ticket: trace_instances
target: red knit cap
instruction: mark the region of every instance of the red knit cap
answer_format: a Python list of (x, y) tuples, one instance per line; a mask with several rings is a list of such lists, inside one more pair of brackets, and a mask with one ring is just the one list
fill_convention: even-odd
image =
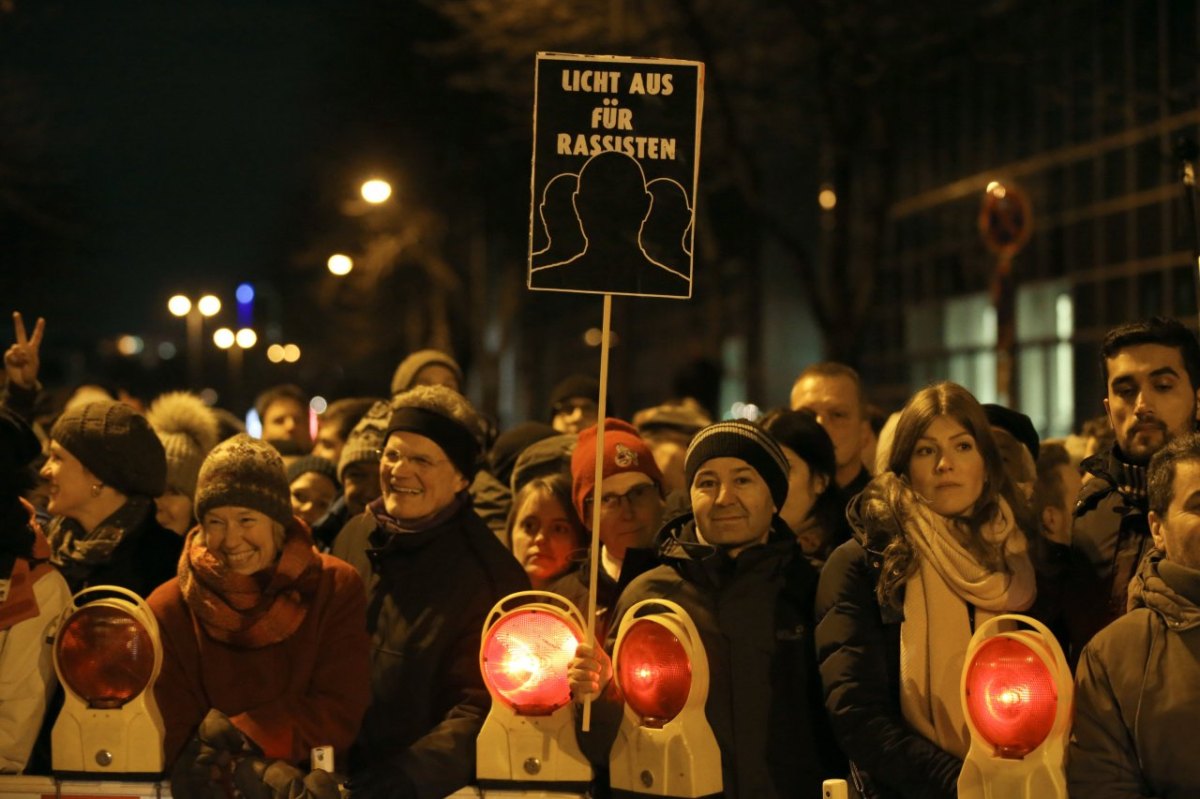
[[(605, 420), (603, 478), (627, 472), (640, 472), (650, 477), (661, 492), (663, 477), (647, 445), (632, 425), (619, 419), (609, 418)], [(582, 430), (578, 435), (578, 442), (571, 457), (572, 489), (573, 501), (581, 519), (585, 518), (584, 500), (593, 492), (595, 481), (596, 425)]]

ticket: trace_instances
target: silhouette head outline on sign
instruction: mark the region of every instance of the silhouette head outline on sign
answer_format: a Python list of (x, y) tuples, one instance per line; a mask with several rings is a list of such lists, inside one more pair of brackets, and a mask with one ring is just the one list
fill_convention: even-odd
[(541, 234), (534, 244), (542, 243), (540, 247), (532, 252), (533, 268), (559, 263), (583, 251), (587, 243), (571, 200), (578, 186), (578, 176), (573, 173), (561, 173), (548, 181), (543, 191), (542, 201), (539, 205), (539, 216), (542, 223)]
[[(643, 228), (652, 211), (654, 197), (647, 187), (643, 170), (637, 160), (623, 153), (607, 151), (591, 157), (581, 168), (571, 202), (583, 233), (583, 249), (564, 260), (534, 267), (531, 272), (530, 287), (641, 295), (687, 297), (690, 293), (690, 278), (680, 270), (653, 258), (642, 244)], [(676, 229), (665, 249), (679, 246), (681, 233)], [(659, 243), (654, 249), (664, 249)]]

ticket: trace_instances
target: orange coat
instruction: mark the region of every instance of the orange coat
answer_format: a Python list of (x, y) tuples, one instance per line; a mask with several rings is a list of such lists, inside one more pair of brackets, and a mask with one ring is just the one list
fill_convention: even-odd
[(322, 553), (321, 582), (298, 630), (282, 642), (255, 649), (240, 648), (211, 638), (194, 617), (180, 591), (178, 577), (155, 589), (148, 601), (161, 629), (164, 662), (154, 692), (166, 727), (164, 748), (168, 770), (211, 707), (223, 712), (244, 733), (262, 747), (267, 758), (306, 763), (312, 747), (332, 744), (341, 762), (354, 739), (371, 698), (369, 650), (364, 589), (357, 571), (340, 559)]

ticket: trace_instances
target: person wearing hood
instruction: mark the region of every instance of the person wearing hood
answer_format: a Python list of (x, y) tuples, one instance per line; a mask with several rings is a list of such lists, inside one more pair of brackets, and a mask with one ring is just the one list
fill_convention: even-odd
[(661, 564), (635, 579), (619, 597), (604, 650), (581, 645), (568, 674), (575, 700), (594, 696), (592, 733), (577, 733), (585, 751), (596, 764), (605, 763), (624, 709), (620, 688), (612, 680), (611, 654), (621, 619), (632, 605), (646, 598), (663, 598), (679, 603), (695, 621), (708, 656), (710, 683), (704, 711), (720, 749), (725, 798), (817, 796), (824, 779), (838, 774), (840, 757), (831, 745), (813, 654), (812, 611), (817, 575), (777, 511), (787, 500), (789, 466), (785, 455), (771, 436), (749, 421), (718, 422), (698, 432), (688, 448), (684, 466), (694, 512), (670, 522), (658, 535)]
[(34, 517), (33, 507), (20, 496), (33, 480), (27, 464), (40, 453), (40, 445), (31, 428), (18, 415), (6, 408), (0, 408), (0, 768), (0, 773), (21, 773), (27, 765), (41, 724), (57, 682), (48, 636), (72, 597), (65, 580), (50, 563), (50, 548)]
[(468, 784), (474, 776), (475, 741), (491, 703), (479, 669), (479, 636), (485, 617), (498, 600), (531, 585), (522, 568), (473, 510), (468, 488), (480, 455), (478, 415), (463, 396), (445, 386), (420, 386), (394, 397), (378, 466), (382, 496), (368, 504), (366, 512), (351, 519), (334, 542), (333, 553), (356, 566), (367, 587), (368, 627), (371, 634), (373, 700), (350, 755), (351, 792), (358, 799), (448, 796)]
[(1200, 761), (1195, 757), (1193, 741), (1183, 734), (1200, 714), (1200, 468), (1200, 434), (1191, 433), (1173, 439), (1153, 456), (1148, 467), (1148, 521), (1154, 547), (1129, 587), (1129, 611), (1092, 637), (1083, 650), (1076, 675), (1075, 714), (1067, 767), (1070, 794), (1098, 799), (1130, 799), (1147, 796), (1171, 799), (1200, 796)]
[(48, 481), (50, 500), (47, 508), (52, 517), (46, 531), (54, 562), (74, 593), (90, 585), (118, 585), (145, 597), (174, 576), (184, 540), (157, 522), (154, 498), (162, 495), (166, 487), (167, 465), (163, 445), (145, 417), (123, 403), (105, 400), (78, 405), (64, 412), (51, 428), (49, 453), (40, 475)]

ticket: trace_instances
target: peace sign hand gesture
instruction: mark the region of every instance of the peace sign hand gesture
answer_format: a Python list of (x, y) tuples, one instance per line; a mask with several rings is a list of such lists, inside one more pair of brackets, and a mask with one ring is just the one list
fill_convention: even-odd
[(9, 383), (27, 390), (34, 390), (37, 385), (37, 377), (40, 364), (39, 349), (43, 336), (45, 324), (44, 318), (39, 317), (34, 328), (32, 336), (27, 337), (24, 321), (20, 312), (14, 311), (12, 315), (16, 342), (7, 349), (4, 356), (5, 369)]

